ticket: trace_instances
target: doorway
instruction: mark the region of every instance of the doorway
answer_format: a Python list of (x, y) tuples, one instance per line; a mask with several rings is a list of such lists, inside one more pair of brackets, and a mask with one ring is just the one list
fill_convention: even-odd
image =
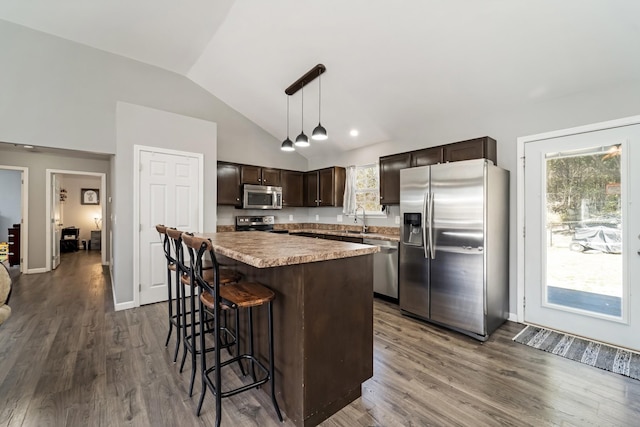
[(46, 189), (47, 195), (46, 216), (48, 223), (46, 241), (46, 270), (49, 271), (56, 268), (60, 261), (60, 252), (74, 252), (82, 250), (100, 250), (102, 265), (107, 265), (105, 243), (106, 234), (103, 219), (107, 216), (106, 174), (93, 172), (51, 169), (46, 169)]
[(635, 350), (640, 350), (640, 321), (630, 314), (640, 312), (640, 281), (631, 279), (640, 275), (640, 224), (633, 219), (640, 217), (640, 171), (630, 166), (639, 164), (640, 124), (614, 122), (596, 127), (575, 129), (553, 134), (535, 136), (522, 143), (524, 190), (522, 217), (523, 231), (523, 290), (522, 313), (524, 322)]
[(159, 223), (187, 232), (201, 232), (203, 228), (204, 216), (203, 200), (204, 174), (202, 154), (135, 145), (134, 150), (134, 173), (134, 198), (137, 202), (134, 206), (134, 228), (140, 231), (133, 237), (134, 257), (134, 282), (139, 285), (134, 290), (134, 302), (135, 306), (168, 300), (167, 284), (166, 261), (161, 240), (155, 227)]
[[(28, 273), (28, 267), (28, 168), (4, 165), (0, 165), (0, 173), (2, 177), (0, 180), (3, 184), (0, 192), (3, 203), (0, 209), (0, 242), (7, 242), (6, 262), (7, 266), (14, 265), (20, 273)], [(17, 237), (13, 232), (9, 233), (9, 229), (14, 230), (19, 229), (19, 234)], [(9, 261), (9, 253), (14, 254), (11, 258), (13, 262)], [(17, 260), (18, 264), (14, 264)]]

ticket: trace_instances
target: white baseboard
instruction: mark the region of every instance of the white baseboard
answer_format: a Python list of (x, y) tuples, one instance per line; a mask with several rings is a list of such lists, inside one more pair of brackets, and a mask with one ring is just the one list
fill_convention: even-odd
[(27, 269), (26, 273), (24, 274), (37, 274), (44, 273), (48, 272), (47, 268), (34, 268), (30, 269)]
[(509, 313), (508, 320), (514, 322), (518, 322), (518, 319), (516, 314), (514, 313)]
[(134, 308), (135, 306), (133, 301), (131, 301), (127, 302), (114, 304), (114, 310), (117, 311), (125, 310)]
[(110, 265), (110, 273), (112, 292), (113, 299), (114, 305), (114, 311), (118, 311), (130, 309), (135, 307), (134, 301), (132, 301), (121, 303), (117, 303), (116, 300), (115, 289), (115, 284), (113, 280), (113, 271)]

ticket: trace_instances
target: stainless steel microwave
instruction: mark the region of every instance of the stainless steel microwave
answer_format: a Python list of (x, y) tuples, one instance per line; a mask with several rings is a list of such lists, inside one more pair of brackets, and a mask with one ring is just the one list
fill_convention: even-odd
[(242, 207), (245, 209), (282, 209), (282, 188), (273, 186), (265, 186), (245, 184), (243, 188), (243, 203)]

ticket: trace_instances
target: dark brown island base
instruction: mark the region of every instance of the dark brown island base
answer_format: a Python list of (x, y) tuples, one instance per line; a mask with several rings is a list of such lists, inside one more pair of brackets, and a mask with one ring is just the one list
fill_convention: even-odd
[[(256, 281), (268, 286), (277, 294), (274, 304), (275, 361), (277, 399), (287, 418), (299, 426), (315, 426), (361, 396), (361, 384), (373, 375), (373, 254), (380, 249), (374, 246), (255, 231), (244, 232), (206, 233), (202, 235), (210, 238), (220, 262), (232, 265), (244, 274), (246, 280)], [(255, 316), (255, 328), (258, 354), (267, 354), (266, 314), (261, 311)], [(269, 386), (263, 388), (268, 394)]]

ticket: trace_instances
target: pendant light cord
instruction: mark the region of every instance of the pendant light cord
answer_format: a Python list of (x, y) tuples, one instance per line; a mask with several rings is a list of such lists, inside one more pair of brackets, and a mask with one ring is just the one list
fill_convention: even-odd
[(319, 92), (318, 96), (319, 102), (319, 109), (318, 113), (319, 117), (319, 124), (321, 121), (321, 74), (318, 75), (319, 85)]
[(289, 139), (289, 97), (287, 94), (287, 139)]
[(301, 132), (303, 132), (304, 122), (304, 85), (301, 89)]

